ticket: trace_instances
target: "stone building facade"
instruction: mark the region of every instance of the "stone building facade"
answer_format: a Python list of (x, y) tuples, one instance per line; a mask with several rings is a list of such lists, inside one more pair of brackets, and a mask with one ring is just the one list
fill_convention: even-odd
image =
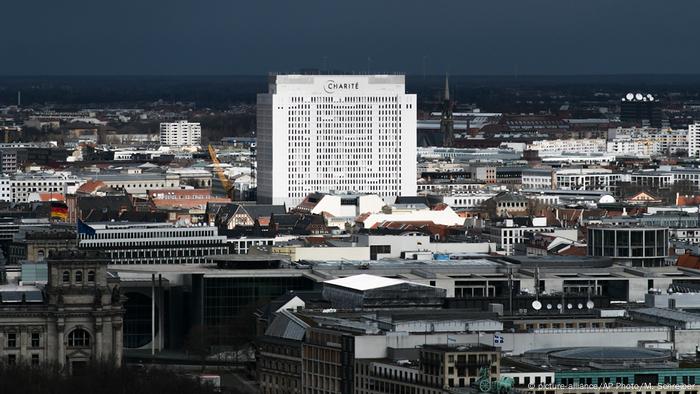
[(118, 281), (107, 276), (107, 261), (98, 254), (68, 250), (50, 254), (48, 260), (48, 282), (44, 287), (8, 285), (0, 285), (0, 360), (9, 363), (24, 363), (36, 365), (47, 362), (56, 363), (67, 372), (72, 372), (93, 361), (105, 361), (120, 365), (122, 361), (123, 309)]

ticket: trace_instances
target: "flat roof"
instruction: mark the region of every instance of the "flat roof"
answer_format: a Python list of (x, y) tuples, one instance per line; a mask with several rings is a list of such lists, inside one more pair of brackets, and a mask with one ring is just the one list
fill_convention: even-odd
[[(302, 264), (294, 263), (288, 267), (257, 269), (244, 267), (239, 269), (218, 268), (216, 264), (178, 264), (108, 265), (110, 272), (127, 273), (138, 273), (149, 278), (151, 273), (174, 275), (202, 275), (206, 278), (277, 277), (304, 277), (319, 283), (323, 281), (363, 274), (426, 284), (428, 280), (444, 279), (449, 280), (507, 280), (509, 268), (512, 270), (514, 280), (529, 280), (534, 277), (536, 267), (540, 267), (540, 278), (577, 279), (575, 280), (590, 279), (623, 280), (679, 277), (700, 282), (700, 270), (681, 268), (675, 266), (661, 267), (629, 267), (617, 264), (609, 265), (585, 264), (586, 259), (574, 258), (572, 262), (557, 263), (555, 259), (540, 259), (536, 263), (512, 264), (511, 257), (484, 257), (471, 260), (428, 261), (412, 260), (369, 261), (371, 260), (322, 262)], [(242, 260), (250, 259), (252, 255), (239, 255)]]
[[(453, 267), (457, 268), (474, 267), (501, 267), (510, 265), (500, 257), (493, 258), (487, 255), (474, 254), (475, 258), (450, 260), (409, 260), (397, 258), (387, 258), (379, 260), (327, 260), (323, 261), (311, 260), (304, 260), (304, 262), (310, 265), (317, 270), (332, 270), (342, 268), (370, 268), (383, 269), (402, 268), (406, 269), (413, 268), (448, 268)], [(463, 253), (456, 256), (465, 256)]]
[(658, 317), (671, 320), (683, 322), (696, 322), (700, 321), (700, 315), (692, 313), (675, 310), (664, 308), (640, 308), (630, 310), (631, 313), (637, 313), (650, 316)]
[(341, 287), (344, 287), (362, 291), (386, 287), (404, 283), (408, 283), (407, 281), (366, 274), (361, 274), (352, 276), (325, 281), (324, 284), (329, 284)]

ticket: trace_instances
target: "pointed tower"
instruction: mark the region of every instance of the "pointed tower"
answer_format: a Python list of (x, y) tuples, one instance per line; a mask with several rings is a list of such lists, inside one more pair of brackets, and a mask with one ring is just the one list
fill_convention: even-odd
[(443, 105), (440, 125), (440, 129), (443, 136), (443, 147), (454, 147), (454, 131), (453, 108), (453, 104), (450, 97), (449, 84), (449, 78), (446, 74), (445, 81), (445, 87), (443, 99)]

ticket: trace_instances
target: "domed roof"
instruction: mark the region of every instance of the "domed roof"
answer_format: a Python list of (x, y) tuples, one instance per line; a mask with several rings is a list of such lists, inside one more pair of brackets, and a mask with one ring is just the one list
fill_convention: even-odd
[(604, 195), (599, 199), (599, 203), (603, 204), (607, 204), (614, 203), (616, 202), (614, 197), (610, 195)]
[(670, 360), (671, 355), (667, 350), (650, 349), (631, 347), (582, 347), (556, 350), (549, 354), (550, 360), (565, 364), (582, 365), (592, 362), (608, 364), (613, 364), (629, 362), (661, 362)]

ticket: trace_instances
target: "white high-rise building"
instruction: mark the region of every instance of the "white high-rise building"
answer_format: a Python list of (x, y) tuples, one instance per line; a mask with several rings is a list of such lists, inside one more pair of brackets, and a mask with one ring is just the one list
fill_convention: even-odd
[(700, 157), (700, 122), (696, 122), (689, 125), (688, 142), (688, 153), (689, 157)]
[(174, 122), (160, 123), (160, 144), (166, 146), (193, 146), (201, 144), (201, 128), (200, 123), (193, 123), (186, 121)]
[(279, 75), (270, 77), (268, 93), (257, 95), (257, 118), (258, 202), (296, 206), (311, 192), (375, 194), (389, 201), (396, 195), (416, 195), (416, 95), (405, 93), (405, 77), (400, 75)]

